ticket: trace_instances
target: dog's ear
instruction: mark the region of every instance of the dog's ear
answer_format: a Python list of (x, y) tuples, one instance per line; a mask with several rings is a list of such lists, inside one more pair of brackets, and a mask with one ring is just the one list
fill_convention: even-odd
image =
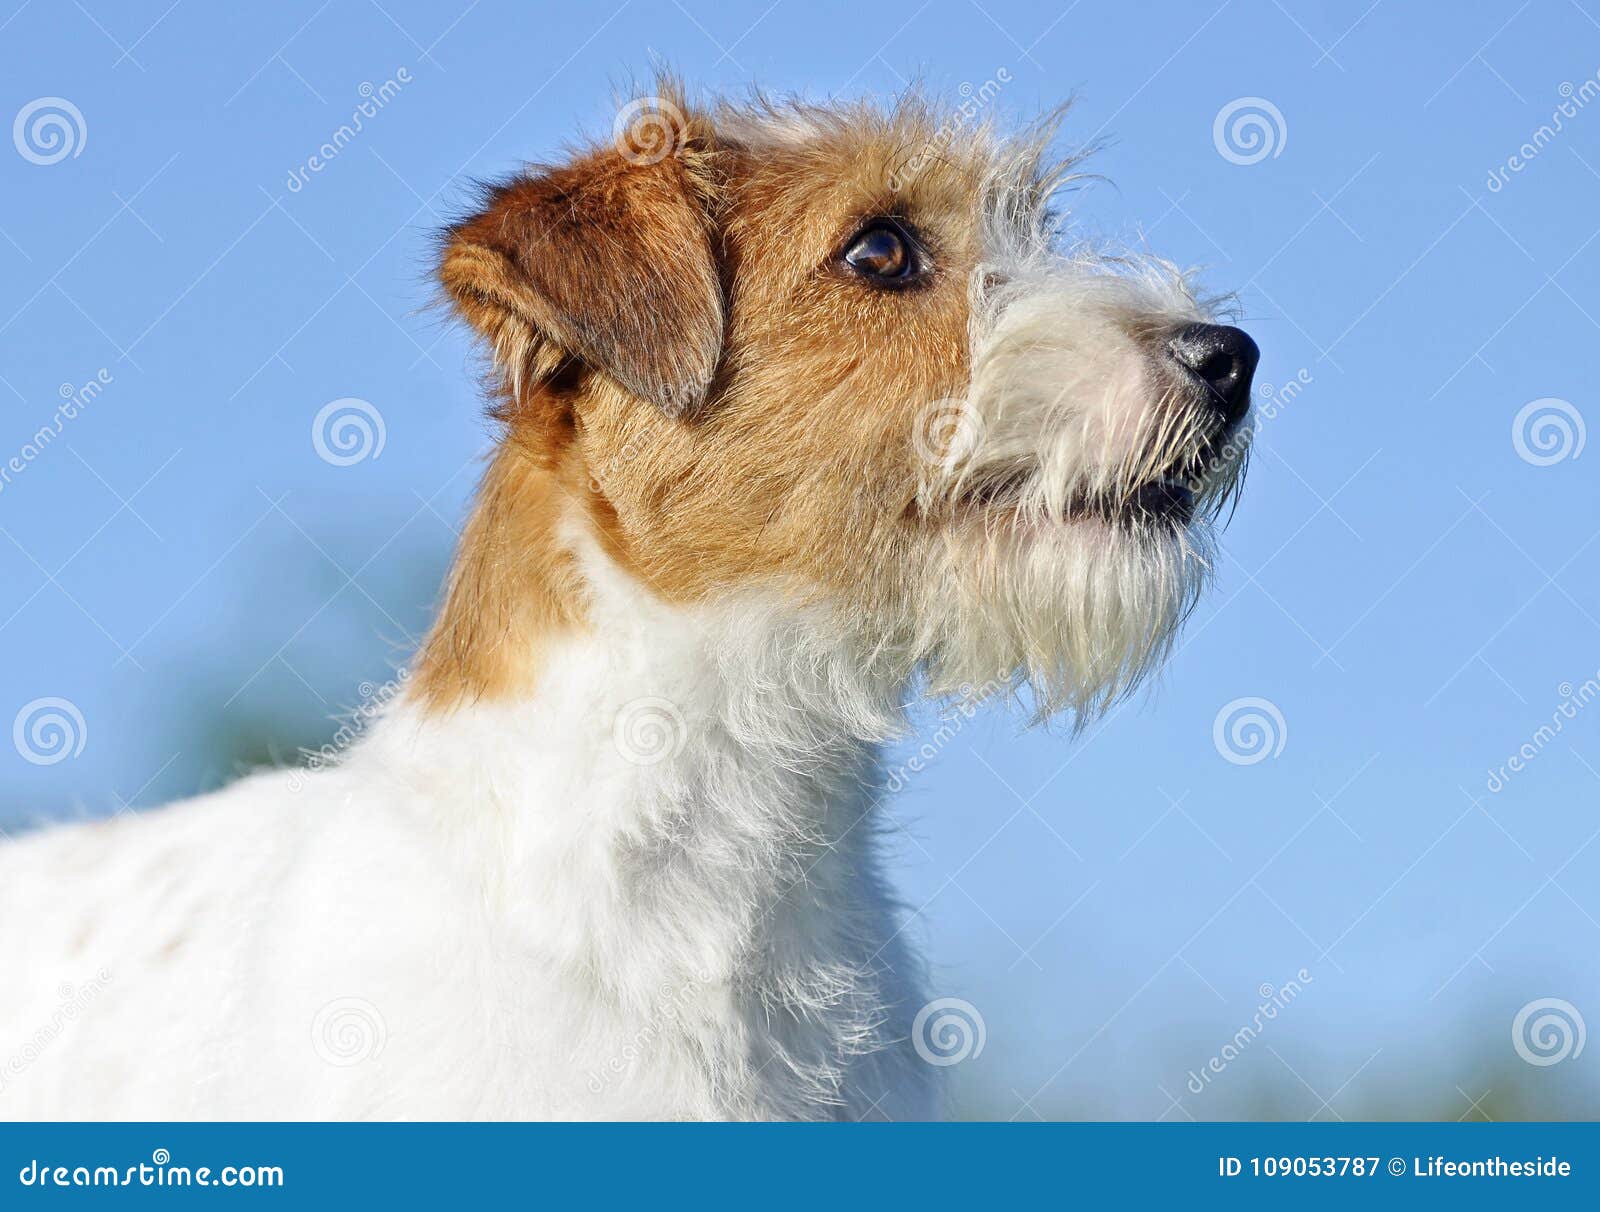
[(461, 313), (488, 341), (512, 391), (552, 374), (571, 357), (609, 376), (631, 392), (679, 416), (704, 399), (721, 353), (724, 319), (722, 291), (712, 243), (710, 155), (696, 143), (680, 111), (670, 103), (642, 111), (636, 105), (624, 110), (613, 145), (590, 152), (562, 167), (530, 171), (485, 192), (482, 210), (446, 231), (439, 275)]

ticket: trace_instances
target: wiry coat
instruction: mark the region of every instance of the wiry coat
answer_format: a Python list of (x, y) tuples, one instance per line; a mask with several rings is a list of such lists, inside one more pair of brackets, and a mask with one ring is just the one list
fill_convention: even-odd
[[(927, 995), (878, 859), (879, 746), (900, 728), (903, 698), (920, 678), (936, 693), (1002, 694), (1027, 681), (1042, 709), (1096, 710), (1158, 661), (1201, 584), (1210, 516), (1236, 482), (1241, 460), (1192, 388), (1163, 362), (1163, 333), (1204, 313), (1175, 271), (1056, 249), (1042, 136), (1007, 144), (986, 129), (939, 126), (926, 107), (694, 106), (667, 84), (613, 143), (485, 190), (481, 208), (444, 235), (440, 273), (448, 298), (485, 341), (504, 440), (493, 457), (434, 629), (390, 711), (346, 758), (327, 770), (266, 772), (196, 801), (133, 819), (42, 832), (0, 852), (0, 1117), (923, 1117), (938, 1111), (937, 1090), (910, 1032)], [(928, 267), (913, 289), (879, 290), (852, 277), (839, 252), (876, 215), (914, 234)], [(1190, 477), (1201, 505), (1192, 520), (1155, 522), (1129, 512), (1141, 482)]]

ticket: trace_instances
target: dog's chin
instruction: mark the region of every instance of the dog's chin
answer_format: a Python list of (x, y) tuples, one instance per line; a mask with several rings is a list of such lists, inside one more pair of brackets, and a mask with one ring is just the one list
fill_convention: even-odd
[(1079, 727), (1138, 686), (1165, 658), (1181, 625), (1203, 589), (1211, 567), (1211, 528), (1204, 502), (1181, 483), (1154, 481), (1115, 494), (1069, 494), (1053, 509), (1023, 493), (1014, 500), (967, 501), (955, 511), (932, 546), (918, 612), (931, 690), (936, 694), (992, 695), (1027, 686), (1037, 717), (1066, 715)]

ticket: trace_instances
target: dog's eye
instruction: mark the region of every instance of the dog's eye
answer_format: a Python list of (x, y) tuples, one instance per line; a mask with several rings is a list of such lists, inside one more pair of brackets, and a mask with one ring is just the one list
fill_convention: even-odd
[(910, 238), (897, 224), (887, 220), (877, 220), (859, 232), (843, 254), (843, 262), (854, 272), (864, 277), (881, 282), (901, 282), (915, 276), (919, 270), (917, 252)]

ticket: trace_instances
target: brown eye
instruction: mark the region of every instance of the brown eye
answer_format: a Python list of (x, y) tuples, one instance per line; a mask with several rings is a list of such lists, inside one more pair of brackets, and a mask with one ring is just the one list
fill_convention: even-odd
[(879, 220), (861, 231), (843, 254), (843, 261), (854, 272), (864, 277), (882, 282), (902, 281), (915, 275), (918, 268), (916, 254), (909, 238), (896, 224)]

